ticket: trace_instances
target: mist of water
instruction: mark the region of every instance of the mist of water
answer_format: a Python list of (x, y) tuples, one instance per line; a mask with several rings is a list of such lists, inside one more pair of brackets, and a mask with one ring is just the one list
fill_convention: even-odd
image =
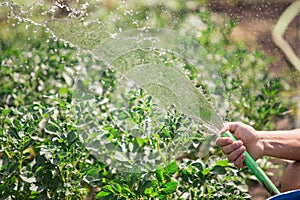
[[(21, 23), (28, 23), (37, 27), (41, 27), (50, 32), (52, 36), (70, 43), (80, 49), (88, 51), (97, 59), (102, 61), (107, 66), (117, 71), (121, 77), (133, 82), (136, 87), (143, 89), (157, 100), (159, 106), (165, 109), (175, 107), (176, 111), (187, 116), (204, 129), (207, 134), (216, 134), (222, 126), (223, 120), (201, 89), (196, 88), (192, 82), (187, 77), (183, 69), (183, 65), (192, 65), (200, 69), (200, 76), (209, 88), (210, 84), (214, 86), (217, 81), (220, 89), (209, 94), (217, 98), (221, 97), (224, 90), (221, 78), (218, 73), (218, 66), (213, 66), (209, 61), (207, 52), (200, 45), (196, 37), (198, 33), (181, 34), (179, 30), (171, 27), (167, 28), (157, 28), (155, 23), (151, 24), (156, 7), (152, 6), (153, 12), (147, 12), (144, 17), (128, 3), (120, 2), (110, 11), (97, 12), (101, 7), (99, 3), (94, 10), (89, 4), (80, 3), (69, 5), (56, 3), (51, 5), (46, 1), (40, 1), (34, 4), (29, 1), (22, 5), (18, 2), (13, 3), (5, 2), (1, 5), (10, 8), (10, 14)], [(99, 159), (111, 164), (116, 164), (113, 160), (128, 161), (127, 166), (122, 167), (126, 170), (146, 165), (151, 169), (155, 169), (162, 159), (158, 153), (151, 150), (136, 154), (130, 159), (123, 155), (124, 149), (110, 144), (109, 140), (101, 133), (94, 135), (102, 128), (94, 126), (90, 134), (100, 139), (86, 144), (88, 147), (98, 153)], [(178, 135), (173, 141), (181, 152), (187, 150), (181, 146), (188, 146), (193, 135)], [(157, 161), (153, 163), (144, 160), (150, 157), (157, 157)], [(168, 148), (161, 150), (166, 155), (171, 154)], [(65, 16), (57, 14), (63, 10), (69, 14)], [(224, 99), (220, 98), (217, 105), (224, 104)], [(147, 4), (159, 5), (164, 3), (150, 2)], [(177, 59), (168, 59), (170, 55)], [(160, 10), (161, 14), (168, 14)], [(90, 101), (91, 110), (93, 102)], [(127, 20), (123, 19), (125, 15)]]

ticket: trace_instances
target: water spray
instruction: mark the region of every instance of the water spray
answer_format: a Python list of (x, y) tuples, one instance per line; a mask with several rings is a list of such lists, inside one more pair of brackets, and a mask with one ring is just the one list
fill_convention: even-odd
[[(223, 123), (221, 117), (210, 104), (200, 90), (196, 89), (190, 81), (181, 73), (179, 69), (173, 68), (169, 68), (159, 65), (143, 65), (127, 67), (112, 64), (117, 58), (129, 52), (141, 49), (148, 51), (155, 48), (171, 50), (181, 56), (186, 58), (191, 62), (193, 62), (183, 47), (181, 50), (179, 46), (185, 46), (184, 40), (194, 41), (173, 31), (164, 29), (144, 29), (142, 30), (132, 30), (118, 35), (105, 41), (90, 51), (96, 56), (107, 62), (107, 64), (118, 70), (126, 77), (134, 81), (137, 86), (143, 88), (154, 97), (161, 101), (160, 106), (167, 108), (173, 105), (181, 112), (196, 121), (203, 123), (211, 133), (217, 134)], [(271, 195), (279, 194), (280, 192), (247, 151), (245, 153), (245, 163)], [(229, 137), (235, 141), (235, 137), (229, 132), (225, 132), (221, 137)], [(58, 21), (51, 21), (49, 24), (62, 23)]]
[[(190, 64), (199, 67), (209, 82), (215, 83), (222, 80), (218, 75), (218, 70), (217, 66), (211, 66), (207, 59), (208, 53), (199, 45), (197, 41), (191, 37), (181, 35), (177, 32), (171, 30), (158, 28), (141, 28), (112, 34), (104, 30), (105, 27), (100, 23), (89, 23), (85, 24), (73, 18), (68, 20), (60, 19), (52, 19), (44, 21), (43, 26), (50, 30), (58, 38), (65, 40), (82, 49), (86, 49), (98, 59), (104, 62), (105, 64), (118, 71), (121, 75), (134, 82), (136, 86), (144, 89), (151, 95), (160, 101), (160, 107), (168, 109), (171, 106), (175, 106), (176, 110), (181, 113), (186, 115), (196, 122), (205, 127), (207, 132), (216, 136), (218, 132), (222, 127), (223, 121), (221, 115), (211, 105), (206, 96), (201, 90), (197, 89), (179, 68), (173, 67), (169, 67), (162, 61), (155, 63), (145, 63), (134, 65), (126, 65), (126, 63), (117, 62), (120, 57), (125, 57), (131, 52), (136, 52), (139, 50), (160, 53), (158, 54), (172, 53), (181, 58)], [(257, 178), (272, 195), (280, 193), (274, 185), (250, 155), (248, 152), (245, 152), (245, 163)], [(231, 138), (235, 141), (236, 140), (230, 132), (225, 132), (222, 136)], [(120, 153), (118, 148), (112, 147), (110, 150)], [(216, 101), (224, 103), (224, 98)], [(223, 89), (222, 84), (218, 85)], [(115, 156), (121, 156), (119, 153)]]

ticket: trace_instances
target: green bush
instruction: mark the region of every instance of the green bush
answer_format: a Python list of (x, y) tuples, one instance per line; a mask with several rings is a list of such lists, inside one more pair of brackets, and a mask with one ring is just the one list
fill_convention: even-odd
[[(30, 31), (22, 32), (23, 28), (16, 27), (17, 33), (10, 35), (10, 39), (1, 40), (0, 121), (0, 157), (1, 161), (0, 178), (0, 194), (1, 198), (24, 199), (82, 199), (86, 198), (107, 199), (229, 199), (248, 199), (247, 188), (243, 174), (225, 159), (221, 158), (221, 151), (213, 145), (209, 147), (209, 154), (199, 159), (199, 146), (203, 141), (202, 130), (185, 116), (171, 109), (167, 111), (158, 109), (154, 99), (139, 88), (133, 88), (128, 92), (121, 93), (121, 97), (115, 94), (119, 92), (116, 86), (117, 74), (85, 52), (79, 52), (63, 42), (52, 39), (45, 33), (36, 33), (36, 40), (26, 41), (26, 45), (19, 46), (18, 38), (29, 38)], [(286, 112), (279, 95), (281, 88), (280, 81), (269, 77), (266, 67), (271, 61), (257, 51), (250, 53), (245, 47), (229, 42), (228, 36), (235, 23), (228, 21), (219, 24), (212, 22), (209, 11), (200, 11), (200, 17), (207, 26), (198, 40), (208, 52), (211, 59), (210, 63), (220, 67), (220, 74), (224, 81), (226, 91), (223, 95), (230, 103), (227, 120), (237, 120), (252, 124), (256, 129), (272, 128), (274, 119)], [(126, 147), (124, 154), (144, 152), (150, 148), (160, 153), (160, 147), (169, 147), (167, 153), (161, 155), (164, 162), (158, 163), (156, 168), (146, 171), (137, 169), (129, 173), (119, 169), (129, 161), (122, 157), (113, 164), (107, 164), (105, 159), (99, 159), (102, 152), (111, 153), (109, 145), (113, 145), (118, 148)], [(174, 157), (169, 153), (177, 150), (172, 142), (179, 134), (193, 133), (195, 145), (190, 145), (181, 157)], [(196, 86), (204, 86), (197, 68), (193, 66), (184, 66)], [(133, 129), (128, 129), (129, 124), (139, 132), (147, 132), (149, 127), (153, 127), (155, 133), (146, 138), (133, 133)], [(99, 137), (110, 138), (112, 143), (100, 146), (97, 152), (89, 147), (99, 144)], [(101, 92), (91, 94), (87, 86), (92, 83), (101, 88)], [(91, 79), (87, 84), (82, 77), (75, 74), (86, 70)], [(93, 66), (101, 66), (101, 71), (93, 71)], [(211, 39), (217, 35), (218, 41)], [(98, 128), (98, 132), (93, 132), (93, 128)]]

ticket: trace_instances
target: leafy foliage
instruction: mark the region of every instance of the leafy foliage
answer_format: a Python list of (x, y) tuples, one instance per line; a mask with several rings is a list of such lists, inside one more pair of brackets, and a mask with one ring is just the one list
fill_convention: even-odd
[[(242, 174), (229, 163), (219, 157), (221, 154), (219, 149), (211, 146), (209, 155), (200, 159), (199, 144), (203, 140), (200, 129), (187, 118), (174, 110), (162, 111), (156, 107), (155, 100), (141, 89), (133, 88), (128, 92), (121, 93), (121, 97), (117, 96), (116, 73), (83, 51), (77, 57), (77, 50), (60, 41), (49, 39), (47, 34), (40, 32), (36, 40), (27, 42), (20, 49), (15, 41), (20, 35), (26, 39), (29, 32), (25, 32), (20, 31), (12, 35), (5, 42), (1, 42), (0, 101), (0, 160), (1, 164), (0, 175), (0, 194), (1, 198), (24, 199), (82, 199), (86, 198), (107, 199), (227, 199), (229, 195), (233, 199), (250, 199)], [(227, 37), (234, 25), (232, 21), (221, 27), (212, 21), (207, 11), (202, 11), (199, 15), (207, 27), (198, 41), (210, 52), (212, 63), (222, 66), (220, 72), (228, 92), (224, 94), (230, 101), (229, 120), (242, 120), (259, 128), (271, 127), (276, 116), (284, 114), (286, 110), (282, 104), (279, 94), (281, 88), (279, 80), (270, 78), (265, 68), (270, 61), (258, 52), (249, 52), (245, 47), (230, 43)], [(164, 162), (159, 162), (158, 167), (148, 171), (138, 170), (126, 173), (119, 168), (131, 160), (129, 156), (135, 153), (144, 152), (150, 149), (156, 150)], [(194, 145), (188, 146), (180, 158), (171, 154), (177, 150), (172, 144), (174, 138), (185, 133), (194, 133)], [(118, 148), (127, 147), (115, 161), (116, 165), (107, 164), (105, 159), (99, 159), (99, 153), (110, 153), (111, 144)], [(85, 71), (97, 87), (102, 90), (91, 93), (83, 77), (76, 77), (76, 71)], [(192, 66), (185, 66), (190, 78), (199, 86), (202, 82), (198, 69)], [(138, 132), (146, 132), (150, 130), (151, 135), (147, 138), (132, 134), (134, 130)], [(101, 137), (110, 139), (112, 143), (101, 145)], [(169, 147), (167, 153), (160, 152), (161, 147)], [(101, 71), (93, 72), (94, 66), (101, 66)], [(98, 153), (94, 150), (92, 145), (99, 145)], [(218, 41), (211, 39), (219, 34)], [(98, 128), (98, 132), (93, 132), (94, 128)], [(73, 89), (75, 83), (78, 90)], [(92, 146), (87, 146), (86, 141)]]
[[(206, 47), (211, 54), (212, 59), (216, 64), (220, 65), (220, 73), (224, 80), (227, 93), (226, 94), (230, 104), (227, 115), (228, 121), (242, 121), (258, 129), (270, 129), (274, 128), (274, 118), (282, 116), (286, 113), (287, 110), (280, 99), (279, 93), (283, 89), (279, 79), (270, 77), (267, 70), (268, 65), (275, 59), (273, 58), (266, 58), (263, 54), (258, 51), (251, 52), (242, 44), (236, 44), (233, 48), (228, 37), (232, 29), (235, 25), (235, 21), (231, 20), (222, 24), (217, 24), (212, 22), (209, 11), (204, 11), (199, 13), (201, 18), (207, 25), (207, 29), (203, 31), (203, 35), (200, 39), (201, 44)], [(213, 36), (219, 38), (219, 40), (214, 42)]]

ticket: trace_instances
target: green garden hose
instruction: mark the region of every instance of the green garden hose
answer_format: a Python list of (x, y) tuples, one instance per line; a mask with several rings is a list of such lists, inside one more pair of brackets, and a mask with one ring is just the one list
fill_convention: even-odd
[[(279, 190), (276, 187), (272, 182), (267, 176), (264, 172), (258, 165), (252, 157), (246, 150), (245, 152), (245, 163), (250, 169), (260, 182), (266, 189), (271, 195), (273, 195), (280, 194)], [(236, 138), (228, 131), (224, 133), (223, 132), (222, 137), (229, 137), (234, 141), (236, 141)]]

